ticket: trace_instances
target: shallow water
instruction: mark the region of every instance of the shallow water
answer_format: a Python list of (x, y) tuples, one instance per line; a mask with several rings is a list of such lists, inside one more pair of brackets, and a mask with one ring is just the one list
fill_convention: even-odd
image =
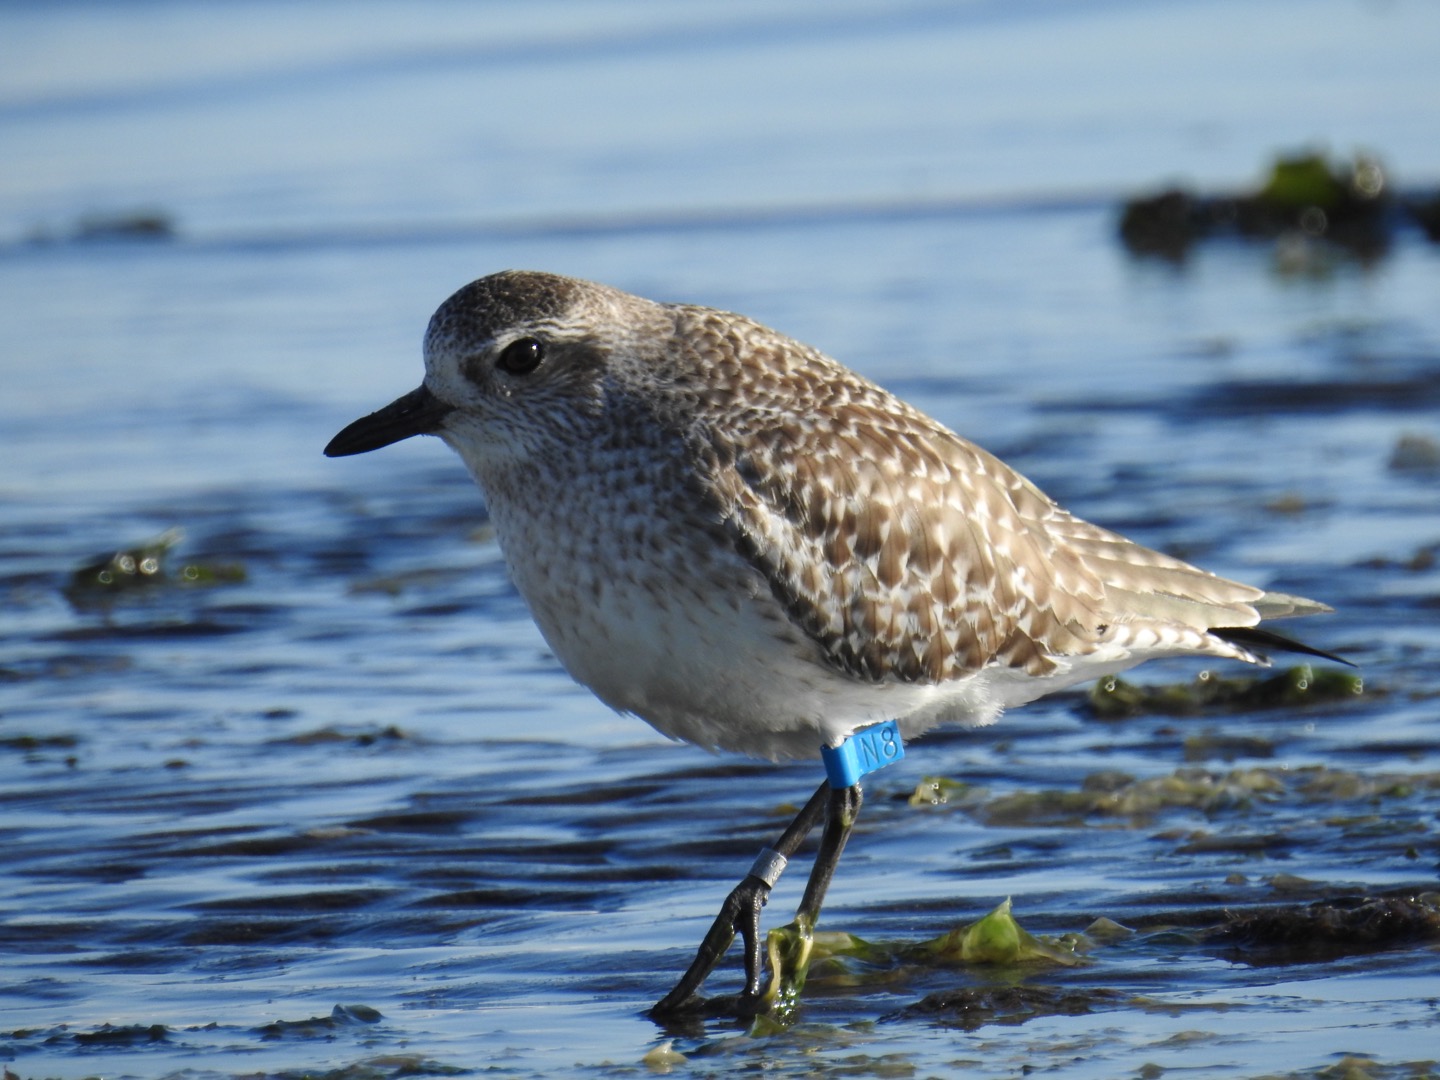
[[(1433, 891), (1440, 866), (1435, 605), (1440, 519), (1436, 469), (1390, 465), (1403, 435), (1439, 440), (1440, 250), (1408, 231), (1371, 266), (1313, 247), (1293, 261), (1266, 247), (1213, 246), (1179, 268), (1126, 258), (1113, 236), (1118, 198), (1172, 177), (1240, 185), (1298, 139), (1372, 148), (1411, 184), (1440, 178), (1434, 9), (1420, 4), (1123, 4), (1068, 5), (749, 6), (188, 4), (0, 6), (0, 139), (23, 166), (0, 176), (0, 433), (9, 465), (0, 481), (0, 1058), (17, 1075), (623, 1075), (676, 1074), (1133, 1075), (1147, 1066), (1216, 1075), (1314, 1074), (1361, 1054), (1384, 1076), (1438, 1055), (1435, 937), (1277, 953), (1204, 936), (1227, 916), (1336, 897)], [(795, 1025), (763, 1034), (720, 1022), (667, 1032), (641, 1015), (684, 966), (726, 890), (819, 779), (815, 768), (711, 757), (607, 711), (558, 670), (508, 583), (479, 498), (456, 461), (432, 439), (336, 462), (318, 453), (335, 429), (417, 384), (419, 335), (433, 306), (467, 279), (512, 264), (581, 274), (649, 295), (739, 309), (825, 348), (1006, 458), (1079, 513), (1219, 571), (1333, 603), (1302, 635), (1362, 666), (1364, 694), (1275, 709), (1095, 720), (1078, 694), (1020, 709), (992, 730), (938, 733), (874, 780), (823, 922), (881, 944), (927, 941), (1013, 897), (1020, 923), (1038, 935), (1078, 933), (1105, 916), (1136, 933), (1095, 940), (1086, 965), (975, 968), (893, 962), (816, 970)], [(220, 571), (221, 582), (66, 595), (78, 566), (176, 526), (185, 532), (169, 564)], [(974, 1023), (913, 1009), (925, 996), (977, 986), (1081, 993), (1091, 1010)], [(1074, 808), (1114, 773), (1214, 792), (1186, 805)], [(71, 239), (85, 218), (149, 208), (174, 217), (170, 238)], [(941, 806), (907, 800), (928, 775), (977, 785)], [(783, 923), (800, 893), (799, 874), (777, 888), (767, 922)], [(1195, 664), (1137, 672), (1151, 683), (1195, 679)]]

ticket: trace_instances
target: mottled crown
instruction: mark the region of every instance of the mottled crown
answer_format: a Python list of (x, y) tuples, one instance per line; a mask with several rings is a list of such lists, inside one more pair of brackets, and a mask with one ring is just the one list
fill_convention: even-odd
[(468, 341), (478, 345), (511, 327), (559, 319), (578, 301), (583, 302), (582, 294), (595, 288), (589, 283), (549, 273), (522, 271), (504, 271), (474, 281), (458, 290), (439, 307), (430, 321), (426, 334), (426, 344), (444, 339)]

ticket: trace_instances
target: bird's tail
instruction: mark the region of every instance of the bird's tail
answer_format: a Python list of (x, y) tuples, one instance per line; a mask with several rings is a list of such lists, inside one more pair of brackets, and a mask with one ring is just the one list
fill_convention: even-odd
[(1222, 627), (1209, 629), (1209, 633), (1226, 641), (1244, 648), (1253, 650), (1262, 655), (1266, 649), (1270, 649), (1318, 657), (1352, 667), (1357, 666), (1343, 657), (1307, 645), (1267, 630), (1256, 627)]

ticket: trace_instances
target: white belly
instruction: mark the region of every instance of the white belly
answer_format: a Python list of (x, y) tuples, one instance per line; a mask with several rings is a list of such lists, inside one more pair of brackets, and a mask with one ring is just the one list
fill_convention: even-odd
[(1120, 656), (1092, 657), (1077, 666), (1062, 658), (1055, 673), (1042, 679), (999, 666), (940, 684), (866, 681), (834, 668), (773, 597), (765, 578), (719, 533), (695, 517), (684, 501), (630, 478), (578, 492), (529, 472), (523, 483), (511, 476), (483, 475), (465, 454), (481, 484), (513, 579), (556, 657), (571, 675), (613, 708), (639, 716), (667, 736), (699, 745), (773, 759), (816, 757), (822, 745), (834, 745), (860, 727), (895, 718), (908, 738), (944, 721), (990, 724), (1006, 706), (1023, 703), (1093, 676), (1092, 660), (1112, 671), (1136, 662)]

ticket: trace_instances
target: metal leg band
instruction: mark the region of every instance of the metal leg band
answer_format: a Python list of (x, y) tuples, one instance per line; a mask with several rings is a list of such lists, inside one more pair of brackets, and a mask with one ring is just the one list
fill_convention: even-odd
[(749, 872), (749, 876), (753, 876), (773, 888), (789, 862), (785, 856), (769, 848), (765, 848), (756, 859)]

